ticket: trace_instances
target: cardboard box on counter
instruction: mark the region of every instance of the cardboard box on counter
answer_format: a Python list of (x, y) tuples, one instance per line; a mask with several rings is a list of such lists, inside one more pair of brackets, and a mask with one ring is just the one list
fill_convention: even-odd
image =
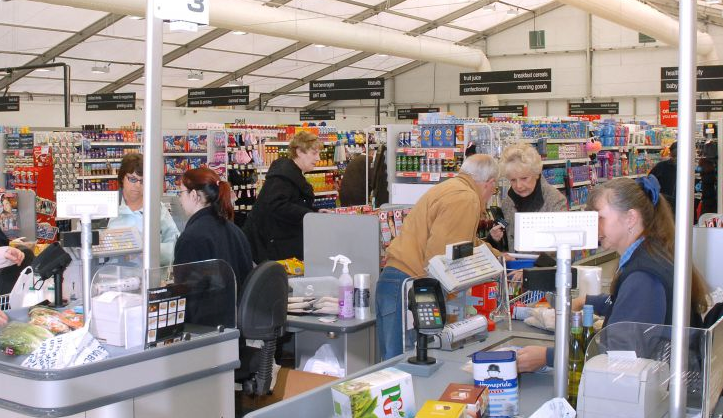
[(485, 414), (489, 401), (489, 389), (485, 386), (478, 386), (467, 384), (459, 384), (453, 383), (448, 385), (441, 397), (438, 399), (441, 401), (465, 404), (466, 408), (466, 417), (471, 418), (482, 418)]

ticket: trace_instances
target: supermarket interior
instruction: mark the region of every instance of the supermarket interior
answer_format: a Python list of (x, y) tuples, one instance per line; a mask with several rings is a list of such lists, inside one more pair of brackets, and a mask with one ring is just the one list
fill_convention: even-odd
[(723, 417), (723, 178), (720, 174), (723, 141), (723, 1), (712, 0), (2, 0), (0, 8), (0, 417), (98, 418), (205, 417), (422, 418)]

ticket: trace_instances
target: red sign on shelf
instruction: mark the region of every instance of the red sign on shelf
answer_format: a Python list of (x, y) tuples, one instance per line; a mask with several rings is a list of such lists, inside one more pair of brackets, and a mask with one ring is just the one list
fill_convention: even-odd
[(428, 172), (425, 172), (421, 173), (421, 180), (424, 182), (439, 182), (440, 180), (440, 173)]
[(670, 100), (660, 101), (660, 123), (665, 126), (670, 127), (678, 127), (678, 116), (677, 112), (670, 112)]

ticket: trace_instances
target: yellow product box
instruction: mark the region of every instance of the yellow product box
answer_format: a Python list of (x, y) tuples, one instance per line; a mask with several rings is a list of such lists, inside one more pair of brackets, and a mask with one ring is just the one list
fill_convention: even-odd
[(415, 418), (465, 418), (466, 404), (439, 401), (427, 400), (417, 414)]
[(461, 384), (451, 383), (447, 387), (438, 401), (451, 402), (465, 404), (466, 408), (466, 418), (481, 418), (485, 415), (489, 402), (489, 391), (487, 386), (478, 386), (467, 384)]

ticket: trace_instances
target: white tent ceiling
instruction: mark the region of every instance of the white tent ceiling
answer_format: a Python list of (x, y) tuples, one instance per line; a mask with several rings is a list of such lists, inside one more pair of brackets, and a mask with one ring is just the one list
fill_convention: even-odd
[[(164, 100), (174, 100), (183, 105), (187, 88), (208, 86), (215, 81), (224, 82), (239, 77), (250, 87), (252, 102), (262, 93), (270, 106), (301, 107), (311, 104), (305, 94), (309, 75), (325, 79), (387, 77), (403, 71), (414, 63), (410, 59), (374, 54), (362, 54), (358, 51), (316, 45), (257, 34), (238, 34), (211, 27), (201, 27), (197, 33), (172, 32), (164, 25), (164, 55), (180, 50), (165, 61), (162, 79)], [(25, 65), (34, 60), (64, 62), (71, 66), (71, 94), (83, 95), (101, 91), (133, 91), (143, 99), (143, 74), (145, 22), (130, 16), (120, 16), (94, 11), (27, 1), (0, 1), (0, 68)], [(325, 0), (257, 0), (269, 6), (314, 12), (319, 18), (358, 21), (407, 34), (467, 45), (480, 41), (492, 29), (511, 22), (528, 20), (534, 13), (543, 13), (559, 5), (550, 0)], [(62, 94), (62, 70), (48, 72), (34, 71), (9, 85), (9, 92), (35, 95)], [(703, 17), (715, 24), (721, 24), (721, 6), (708, 6), (704, 0), (699, 0), (699, 6), (712, 12)], [(655, 0), (649, 2), (661, 11), (674, 14), (677, 8), (676, 0)], [(203, 81), (189, 81), (187, 77), (191, 70), (203, 73)], [(94, 74), (90, 67), (109, 65), (110, 72)], [(0, 75), (0, 88), (4, 88), (10, 79)], [(298, 25), (314, 25), (313, 19), (306, 19)], [(343, 68), (332, 66), (342, 61)]]

